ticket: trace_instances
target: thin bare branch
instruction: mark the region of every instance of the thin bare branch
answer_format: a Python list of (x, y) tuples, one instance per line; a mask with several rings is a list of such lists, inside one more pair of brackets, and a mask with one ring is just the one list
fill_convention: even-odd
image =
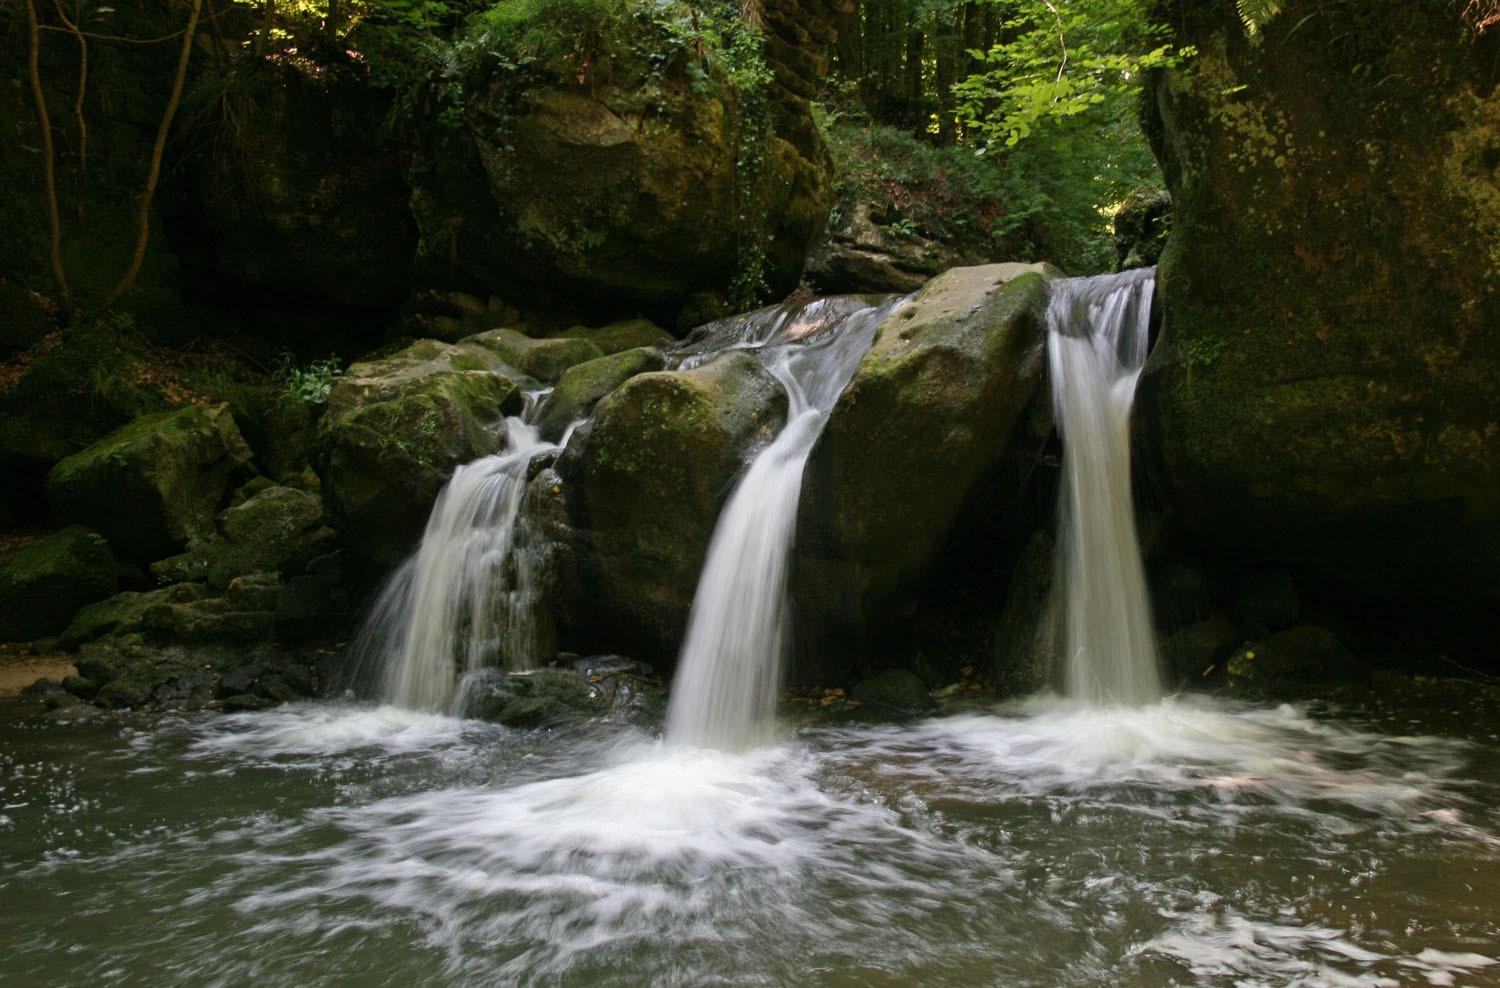
[(191, 0), (191, 13), (183, 35), (183, 40), (171, 93), (159, 125), (153, 149), (144, 190), (139, 202), (137, 218), (137, 242), (128, 270), (103, 303), (100, 309), (108, 309), (133, 285), (143, 264), (150, 231), (150, 208), (159, 177), (167, 139), (182, 95), (194, 38), (202, 9), (202, 0)]
[(61, 228), (56, 188), (55, 159), (50, 120), (41, 83), (39, 65), (40, 31), (34, 0), (24, 0), (28, 26), (28, 72), (42, 140), (44, 184), (49, 226), (49, 259), (58, 296), (61, 320), (65, 322), (71, 317), (72, 305), (61, 254)]

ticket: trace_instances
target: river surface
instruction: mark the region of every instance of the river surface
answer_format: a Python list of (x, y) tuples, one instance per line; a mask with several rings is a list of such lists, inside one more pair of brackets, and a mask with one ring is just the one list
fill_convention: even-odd
[(1375, 986), (1500, 984), (1500, 747), (1491, 704), (1341, 717), (1324, 708), (1243, 706), (1179, 697), (1143, 709), (1094, 710), (1045, 701), (894, 726), (787, 727), (779, 742), (740, 756), (673, 746), (620, 725), (535, 733), (376, 706), (304, 704), (262, 713), (50, 721), (9, 717), (0, 730), (0, 985), (368, 986), (487, 985), (636, 986)]

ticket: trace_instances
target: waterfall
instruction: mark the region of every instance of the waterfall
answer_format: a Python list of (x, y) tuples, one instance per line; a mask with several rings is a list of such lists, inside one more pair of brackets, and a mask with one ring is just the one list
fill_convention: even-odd
[(827, 303), (812, 303), (778, 327), (775, 337), (757, 351), (769, 371), (785, 386), (789, 402), (786, 426), (750, 466), (720, 513), (695, 595), (668, 712), (667, 738), (682, 744), (736, 750), (756, 744), (772, 717), (791, 620), (786, 586), (803, 470), (809, 455), (838, 398), (873, 341), (876, 328), (904, 299), (849, 311), (850, 299), (838, 300), (843, 318), (829, 326)]
[(1054, 281), (1048, 311), (1050, 366), (1054, 405), (1064, 445), (1064, 467), (1059, 501), (1058, 586), (1063, 598), (1063, 655), (1065, 688), (1069, 696), (1088, 704), (1138, 705), (1158, 701), (1162, 696), (1157, 648), (1133, 512), (1129, 448), (1129, 418), (1137, 380), (1146, 358), (1155, 269), (1145, 268), (1113, 275)]
[[(535, 428), (521, 417), (506, 418), (507, 449), (459, 467), (442, 490), (429, 517), (419, 548), (387, 582), (360, 634), (359, 650), (382, 669), (382, 694), (390, 703), (410, 709), (444, 712), (453, 707), (462, 675), (496, 665), (518, 671), (534, 667), (551, 654), (545, 622), (538, 618), (537, 585), (543, 547), (522, 507), (532, 461), (562, 446), (541, 441)], [(527, 396), (533, 408), (536, 396)]]

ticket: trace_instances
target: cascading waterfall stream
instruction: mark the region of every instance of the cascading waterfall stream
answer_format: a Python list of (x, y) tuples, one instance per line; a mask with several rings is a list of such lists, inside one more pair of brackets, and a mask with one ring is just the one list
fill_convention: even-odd
[(1142, 705), (1162, 699), (1157, 646), (1135, 524), (1131, 491), (1129, 420), (1137, 380), (1147, 355), (1154, 269), (1145, 268), (1119, 274), (1054, 281), (1048, 311), (1050, 367), (1055, 411), (1064, 444), (1064, 470), (1059, 498), (1058, 585), (1063, 601), (1063, 655), (1065, 690), (1071, 698), (1093, 705)]
[[(382, 695), (388, 702), (410, 709), (444, 713), (454, 706), (462, 676), (490, 666), (520, 671), (537, 666), (547, 653), (537, 599), (538, 572), (544, 547), (522, 511), (530, 466), (536, 457), (562, 447), (541, 440), (536, 429), (519, 416), (506, 418), (507, 449), (459, 467), (442, 490), (429, 517), (419, 550), (390, 578), (361, 633), (362, 647), (383, 669)], [(528, 396), (529, 407), (535, 407), (537, 396)]]
[(790, 635), (790, 610), (787, 599), (788, 572), (804, 466), (839, 396), (872, 343), (877, 325), (902, 303), (902, 299), (853, 312), (833, 327), (824, 329), (817, 302), (779, 330), (776, 339), (759, 350), (766, 368), (785, 386), (789, 400), (786, 427), (749, 467), (720, 514), (695, 595), (673, 688), (666, 729), (668, 740), (685, 745), (740, 750), (761, 741), (774, 709), (781, 665)]

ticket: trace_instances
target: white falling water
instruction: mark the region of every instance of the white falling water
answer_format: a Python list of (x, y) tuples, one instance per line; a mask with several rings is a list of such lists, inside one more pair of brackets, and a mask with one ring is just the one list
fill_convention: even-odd
[(543, 630), (537, 616), (537, 574), (543, 548), (521, 510), (532, 460), (561, 446), (541, 441), (535, 428), (516, 416), (506, 419), (508, 449), (459, 467), (441, 492), (430, 515), (419, 549), (387, 583), (362, 634), (365, 648), (384, 669), (382, 696), (393, 704), (415, 710), (446, 712), (453, 705), (462, 675), (493, 665), (518, 671), (537, 666), (544, 656)]
[[(872, 342), (877, 325), (901, 302), (856, 311), (835, 328), (823, 330), (803, 343), (769, 344), (760, 351), (766, 367), (785, 386), (789, 401), (787, 424), (771, 445), (755, 459), (720, 513), (694, 599), (668, 712), (667, 738), (675, 743), (728, 750), (745, 749), (762, 740), (774, 709), (782, 662), (790, 634), (790, 609), (787, 597), (788, 572), (804, 466), (840, 394)], [(776, 339), (807, 338), (794, 319)]]
[(1048, 313), (1050, 365), (1055, 410), (1064, 446), (1064, 468), (1059, 503), (1059, 574), (1064, 610), (1063, 645), (1065, 688), (1071, 698), (1093, 705), (1137, 705), (1157, 702), (1162, 696), (1157, 648), (1134, 518), (1129, 451), (1129, 419), (1137, 380), (1146, 358), (1154, 268), (1053, 282)]

